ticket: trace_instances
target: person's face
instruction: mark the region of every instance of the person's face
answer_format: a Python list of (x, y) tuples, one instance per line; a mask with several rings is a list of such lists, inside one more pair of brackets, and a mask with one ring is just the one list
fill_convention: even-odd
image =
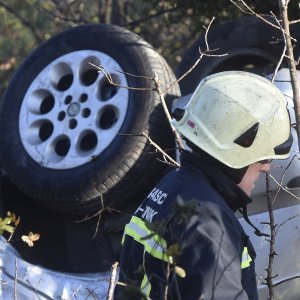
[(249, 166), (244, 176), (239, 184), (238, 184), (243, 191), (249, 196), (250, 196), (251, 192), (254, 188), (255, 187), (255, 183), (259, 177), (260, 173), (266, 173), (270, 171), (270, 165), (269, 161), (262, 161), (260, 162), (254, 163), (250, 165)]

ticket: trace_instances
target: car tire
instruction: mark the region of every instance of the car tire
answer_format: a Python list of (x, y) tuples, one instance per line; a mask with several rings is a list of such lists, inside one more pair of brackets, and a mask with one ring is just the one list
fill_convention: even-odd
[[(52, 209), (69, 214), (87, 214), (108, 206), (119, 209), (133, 205), (143, 198), (165, 171), (167, 165), (157, 160), (162, 157), (142, 134), (144, 132), (163, 149), (174, 149), (174, 140), (157, 91), (153, 91), (154, 83), (143, 76), (153, 77), (155, 73), (159, 76), (162, 91), (176, 78), (164, 59), (148, 44), (140, 37), (125, 29), (114, 25), (90, 24), (73, 28), (58, 34), (41, 45), (30, 54), (14, 75), (2, 99), (0, 115), (1, 121), (0, 135), (2, 140), (0, 148), (4, 171), (14, 184), (22, 191), (40, 203)], [(105, 76), (89, 63), (102, 65), (116, 83), (126, 88), (111, 85)], [(169, 107), (173, 98), (180, 95), (179, 87), (176, 83), (170, 89), (165, 98)], [(145, 90), (127, 89), (126, 86)]]
[[(225, 55), (218, 57), (204, 56), (197, 65), (180, 83), (181, 93), (187, 95), (193, 92), (201, 79), (213, 73), (230, 70), (242, 70), (252, 72), (262, 76), (274, 72), (276, 65), (282, 54), (284, 47), (281, 31), (254, 16), (249, 16), (212, 26), (207, 35), (207, 41), (212, 55)], [(176, 74), (178, 78), (187, 72), (195, 63), (200, 56), (199, 51), (199, 46), (202, 52), (206, 50), (206, 43), (204, 34), (202, 34), (183, 55), (181, 63), (177, 67)], [(299, 34), (298, 25), (295, 24), (290, 27), (292, 36), (296, 38)], [(299, 45), (296, 43), (295, 53), (299, 53)]]

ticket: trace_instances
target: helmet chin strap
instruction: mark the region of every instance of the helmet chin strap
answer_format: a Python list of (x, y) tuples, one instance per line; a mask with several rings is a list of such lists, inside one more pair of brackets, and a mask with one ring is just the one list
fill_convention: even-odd
[(247, 205), (243, 206), (243, 208), (239, 210), (242, 214), (246, 222), (255, 230), (254, 233), (255, 234), (260, 237), (262, 236), (266, 237), (270, 237), (270, 235), (265, 233), (262, 233), (250, 220), (247, 213), (247, 206), (245, 206)]

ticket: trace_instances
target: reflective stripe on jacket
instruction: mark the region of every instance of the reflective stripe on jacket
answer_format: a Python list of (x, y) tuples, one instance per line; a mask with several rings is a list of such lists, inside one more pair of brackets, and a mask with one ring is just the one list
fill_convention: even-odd
[(203, 171), (204, 165), (198, 161), (191, 153), (183, 155), (181, 168), (168, 174), (149, 194), (136, 211), (124, 231), (119, 281), (125, 283), (127, 287), (118, 285), (115, 291), (115, 299), (167, 299), (185, 299), (258, 299), (254, 266), (255, 252), (243, 229), (234, 214), (232, 205), (240, 202), (241, 206), (250, 201), (247, 196), (221, 172), (209, 165), (212, 176)]

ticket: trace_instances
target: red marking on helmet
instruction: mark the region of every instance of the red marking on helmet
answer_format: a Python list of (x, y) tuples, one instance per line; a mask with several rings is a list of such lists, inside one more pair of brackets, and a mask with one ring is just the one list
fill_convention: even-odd
[(188, 125), (192, 128), (196, 127), (195, 126), (195, 123), (190, 120), (187, 121), (187, 125)]

